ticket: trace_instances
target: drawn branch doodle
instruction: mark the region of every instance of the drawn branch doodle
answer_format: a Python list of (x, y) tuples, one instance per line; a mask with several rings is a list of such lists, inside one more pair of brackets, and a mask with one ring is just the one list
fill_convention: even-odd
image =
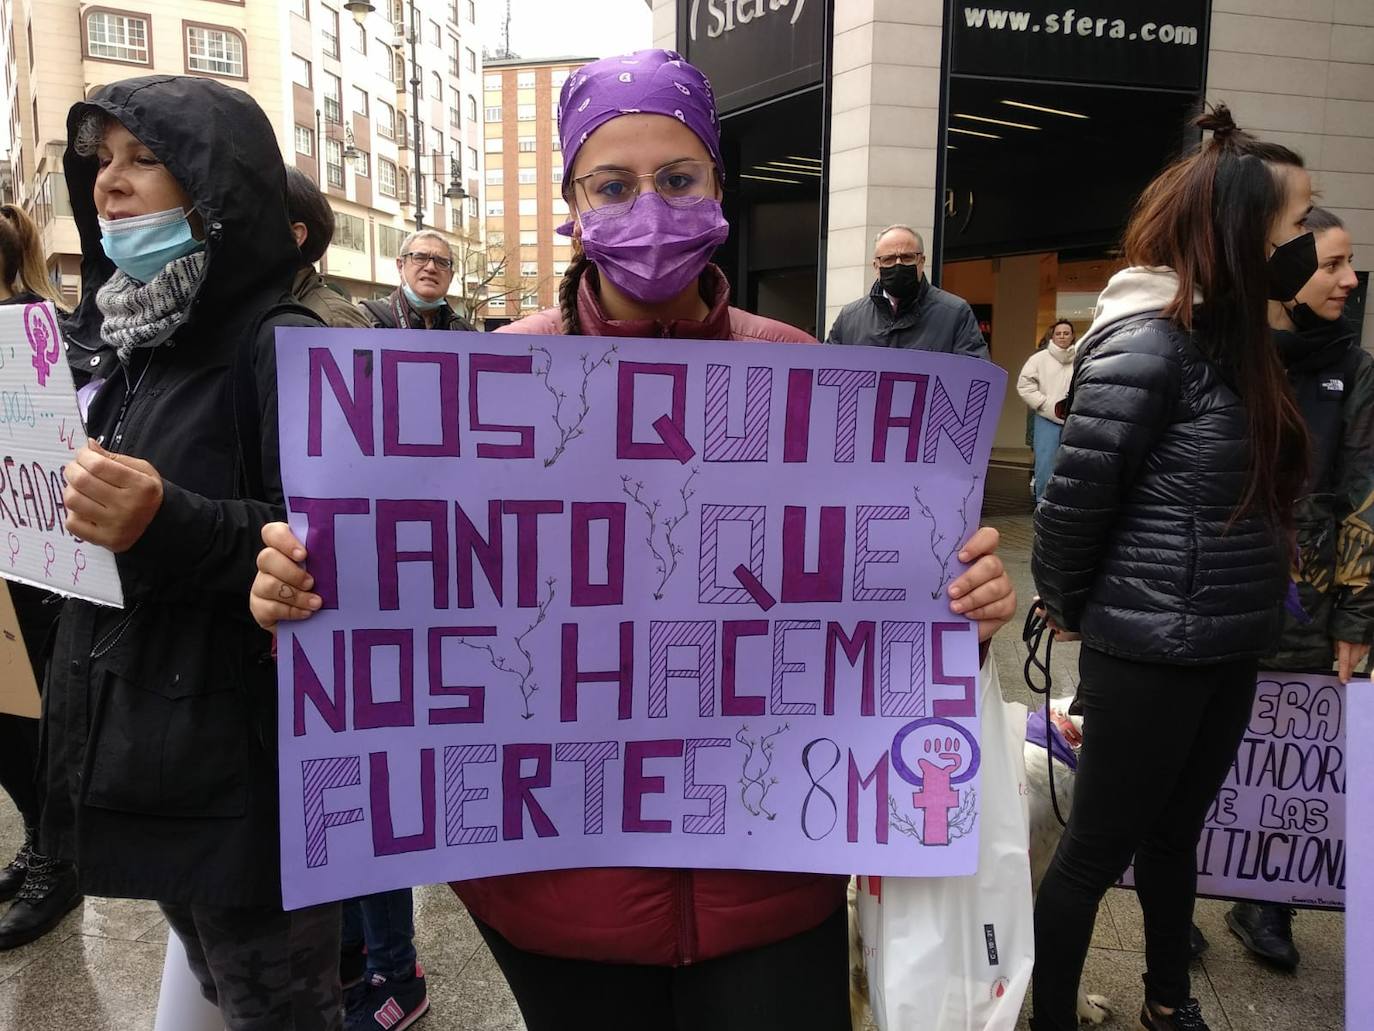
[(772, 732), (756, 738), (747, 737), (749, 730), (747, 723), (734, 735), (736, 741), (746, 747), (742, 765), (742, 776), (739, 782), (741, 802), (747, 812), (756, 817), (762, 816), (771, 821), (776, 819), (777, 813), (767, 808), (766, 799), (773, 786), (779, 784), (779, 779), (770, 773), (774, 756), (774, 738), (790, 729), (790, 724), (784, 723)]
[(598, 359), (592, 361), (590, 355), (585, 353), (580, 356), (582, 375), (579, 397), (580, 407), (576, 416), (567, 415), (569, 421), (565, 424), (563, 406), (568, 397), (567, 392), (556, 387), (551, 380), (554, 363), (552, 354), (547, 347), (531, 345), (528, 352), (542, 356), (542, 365), (536, 365), (533, 371), (543, 381), (545, 388), (554, 400), (553, 423), (559, 434), (559, 441), (553, 452), (544, 460), (544, 466), (549, 467), (556, 463), (573, 441), (584, 434), (583, 425), (590, 410), (588, 388), (592, 377), (600, 367), (611, 367), (613, 355), (619, 350), (613, 343)]
[[(949, 819), (949, 836), (951, 840), (965, 836), (972, 832), (977, 813), (977, 794), (975, 789), (969, 788), (964, 794), (963, 801), (958, 810)], [(889, 795), (890, 826), (894, 830), (919, 842), (923, 840), (920, 832), (911, 816), (899, 810), (894, 796)]]
[[(652, 596), (657, 600), (662, 600), (668, 582), (676, 571), (680, 559), (686, 550), (674, 540), (674, 534), (690, 511), (690, 500), (697, 492), (690, 486), (699, 473), (699, 467), (694, 466), (679, 490), (681, 510), (659, 522), (659, 517), (664, 507), (659, 499), (649, 500), (643, 496), (644, 481), (632, 481), (629, 476), (621, 475), (622, 492), (636, 503), (645, 514), (649, 527), (645, 541), (653, 556), (659, 581)], [(657, 539), (661, 528), (663, 543), (661, 552)]]
[(930, 553), (939, 566), (939, 579), (931, 594), (931, 599), (938, 599), (955, 576), (950, 567), (961, 544), (967, 539), (970, 521), (968, 505), (976, 490), (979, 477), (973, 476), (959, 510), (961, 521), (959, 532), (951, 537), (939, 529), (938, 521), (934, 512), (922, 498), (919, 487), (913, 486), (913, 494), (919, 510), (930, 522)]
[(526, 638), (546, 621), (549, 609), (556, 593), (556, 579), (551, 578), (546, 581), (548, 595), (540, 604), (535, 618), (521, 633), (513, 638), (513, 645), (523, 659), (523, 670), (510, 663), (505, 655), (498, 655), (492, 644), (476, 644), (465, 638), (456, 638), (461, 644), (473, 650), (486, 653), (489, 663), (494, 670), (512, 675), (516, 678), (522, 697), (524, 708), (521, 718), (530, 719), (534, 716), (530, 706), (531, 698), (539, 689), (539, 684), (532, 679), (535, 671), (533, 656), (525, 643)]

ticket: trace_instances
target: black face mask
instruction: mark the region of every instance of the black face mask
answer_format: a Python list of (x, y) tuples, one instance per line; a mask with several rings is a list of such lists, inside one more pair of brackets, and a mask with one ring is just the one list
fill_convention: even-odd
[(1318, 332), (1331, 326), (1332, 322), (1338, 320), (1327, 320), (1320, 316), (1304, 303), (1298, 303), (1288, 310), (1288, 315), (1299, 332)]
[(1314, 233), (1307, 232), (1277, 247), (1268, 259), (1269, 299), (1284, 302), (1292, 301), (1317, 271), (1319, 264)]
[(916, 296), (921, 283), (917, 265), (904, 265), (899, 263), (889, 268), (879, 268), (879, 278), (885, 291), (900, 302), (905, 302)]

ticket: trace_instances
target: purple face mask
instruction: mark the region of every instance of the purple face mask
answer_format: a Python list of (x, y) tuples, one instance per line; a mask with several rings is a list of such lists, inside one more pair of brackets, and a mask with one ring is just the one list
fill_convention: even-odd
[(663, 303), (681, 294), (703, 273), (713, 251), (728, 237), (729, 229), (719, 202), (709, 197), (685, 207), (672, 207), (655, 192), (645, 192), (627, 212), (618, 206), (587, 211), (580, 214), (583, 252), (614, 285), (631, 298), (646, 304)]

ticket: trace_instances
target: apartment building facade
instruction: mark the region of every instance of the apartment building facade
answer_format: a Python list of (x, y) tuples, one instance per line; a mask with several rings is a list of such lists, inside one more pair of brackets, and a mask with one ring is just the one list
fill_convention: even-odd
[(559, 283), (572, 253), (571, 239), (554, 231), (571, 217), (562, 196), (563, 158), (557, 127), (557, 110), (560, 90), (571, 73), (594, 58), (561, 57), (544, 60), (499, 60), (486, 62), (483, 80), (485, 176), (485, 225), (490, 271), (496, 275), (487, 286), (488, 299), (481, 312), (488, 329), (556, 304)]
[[(395, 259), (403, 239), (420, 222), (450, 236), (456, 248), (481, 236), (481, 63), (476, 0), (381, 0), (358, 19), (337, 0), (122, 0), (106, 5), (59, 0), (11, 0), (17, 79), (12, 103), (18, 119), (9, 154), (19, 197), (40, 223), (53, 277), (73, 299), (79, 290), (79, 244), (61, 171), (69, 106), (106, 82), (153, 73), (209, 76), (251, 93), (273, 122), (284, 158), (320, 184), (336, 214), (336, 237), (319, 267), (336, 287), (355, 298), (385, 295), (398, 284)], [(455, 277), (454, 293), (463, 292), (463, 277)]]

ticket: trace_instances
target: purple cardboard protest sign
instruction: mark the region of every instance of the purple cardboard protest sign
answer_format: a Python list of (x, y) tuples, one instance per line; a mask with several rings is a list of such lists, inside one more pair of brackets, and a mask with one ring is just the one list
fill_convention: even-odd
[[(1344, 907), (1349, 853), (1347, 842), (1347, 775), (1360, 749), (1346, 749), (1348, 704), (1367, 682), (1344, 686), (1333, 676), (1264, 671), (1259, 674), (1250, 720), (1231, 768), (1211, 808), (1197, 849), (1198, 895), (1208, 897), (1272, 902), (1302, 907), (1339, 909)], [(1122, 882), (1133, 885), (1133, 869)]]
[(1370, 1014), (1374, 1014), (1374, 980), (1369, 975), (1369, 957), (1374, 954), (1374, 746), (1374, 683), (1357, 682), (1350, 685), (1347, 723), (1350, 740), (1359, 742), (1360, 746), (1349, 750), (1347, 809), (1349, 876), (1345, 925), (1346, 931), (1346, 1027), (1351, 1031), (1368, 1026)]
[(959, 571), (957, 548), (975, 528), (1006, 376), (988, 362), (920, 352), (794, 345), (290, 329), (278, 338), (283, 481), (293, 522), (327, 607), (308, 622), (283, 627), (279, 647), (283, 895), (290, 908), (414, 884), (543, 869), (619, 865), (944, 875), (972, 873), (978, 857), (977, 627), (950, 614), (943, 589)]

